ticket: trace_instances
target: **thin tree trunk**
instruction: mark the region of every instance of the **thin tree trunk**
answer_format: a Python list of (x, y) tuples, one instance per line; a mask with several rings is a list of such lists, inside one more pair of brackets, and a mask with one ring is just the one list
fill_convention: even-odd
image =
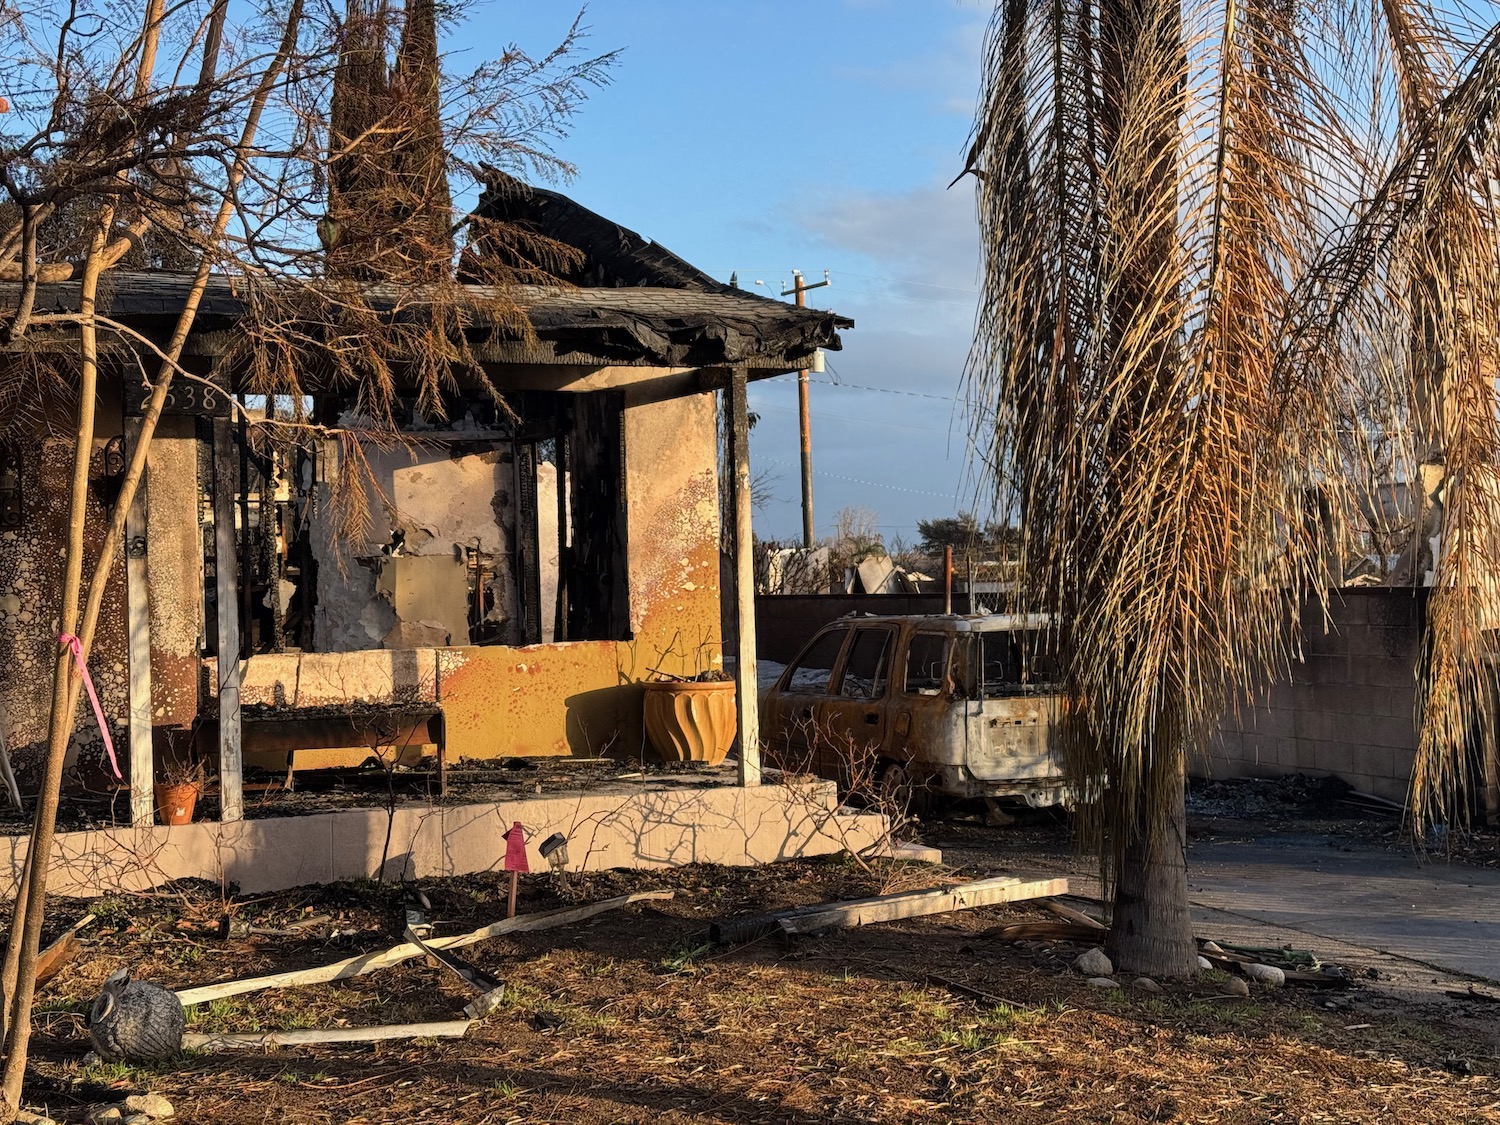
[(14, 996), (19, 964), (21, 943), (15, 936), (21, 933), (26, 912), (32, 855), (29, 849), (23, 862), (14, 903), (3, 967), (0, 971), (0, 1047), (8, 1043), (11, 1021), (10, 1014), (11, 1000)]
[[(269, 94), (294, 49), (303, 9), (302, 0), (293, 0), (278, 53), (267, 68), (252, 99), (230, 173), (230, 188), (221, 206), (161, 368), (126, 475), (92, 577), (81, 629), (78, 622), (83, 559), (82, 537), (97, 381), (97, 330), (92, 316), (99, 275), (107, 263), (107, 236), (114, 217), (108, 208), (101, 220), (86, 266), (80, 291), (80, 334), (84, 361), (80, 389), (79, 449), (75, 457), (74, 503), (64, 591), (63, 632), (78, 634), (85, 662), (91, 649), (111, 563), (123, 533), (124, 520), (145, 469), (146, 454), (212, 268), (212, 248), (224, 234), (234, 209), (234, 191), (245, 174), (247, 162)], [(15, 983), (4, 999), (10, 1016), (5, 1067), (0, 1086), (0, 1121), (11, 1122), (19, 1110), (30, 1036), (30, 1010), (35, 990), (35, 971), (63, 765), (82, 683), (72, 670), (71, 655), (65, 648), (60, 654), (49, 736), (49, 751), (35, 817), (24, 884), (18, 893), (16, 919), (7, 949), (3, 983)], [(154, 37), (159, 27), (162, 0), (151, 0), (147, 11), (148, 50), (154, 54)]]
[(1184, 757), (1180, 749), (1168, 749), (1153, 758), (1145, 792), (1138, 804), (1140, 814), (1134, 838), (1127, 841), (1119, 857), (1115, 880), (1113, 919), (1106, 951), (1118, 969), (1147, 976), (1177, 978), (1189, 976), (1196, 970), (1197, 953), (1192, 931), (1187, 891), (1185, 785)]
[[(20, 1108), (31, 1026), (29, 1015), (35, 991), (36, 963), (44, 914), (46, 877), (52, 848), (66, 750), (73, 728), (76, 673), (70, 648), (59, 641), (52, 707), (49, 722), (49, 748), (30, 841), (25, 908), (19, 934), (13, 928), (10, 943), (19, 945), (14, 996), (9, 998), (9, 1043), (0, 1095), (0, 1120), (13, 1121)], [(106, 208), (97, 225), (81, 284), (80, 299), (81, 362), (74, 467), (69, 511), (70, 517), (60, 622), (62, 633), (71, 634), (77, 630), (80, 607), (90, 464), (93, 452), (98, 373), (97, 329), (92, 316), (113, 210)]]

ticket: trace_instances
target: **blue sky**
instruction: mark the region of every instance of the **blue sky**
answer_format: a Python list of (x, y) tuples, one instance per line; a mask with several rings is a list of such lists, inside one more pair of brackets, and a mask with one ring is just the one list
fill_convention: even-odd
[[(590, 207), (670, 249), (723, 281), (735, 270), (743, 287), (779, 294), (798, 267), (813, 281), (829, 269), (834, 285), (809, 294), (809, 303), (851, 316), (858, 323), (812, 388), (816, 515), (819, 535), (828, 534), (838, 509), (857, 505), (877, 512), (884, 535), (914, 539), (916, 520), (972, 506), (964, 410), (956, 401), (972, 325), (978, 258), (972, 179), (945, 190), (962, 166), (978, 83), (980, 44), (990, 5), (976, 0), (744, 0), (592, 0), (585, 18), (595, 50), (623, 49), (611, 85), (597, 92), (579, 114), (558, 153), (578, 167), (577, 178), (560, 188)], [(754, 385), (751, 405), (762, 417), (751, 439), (754, 468), (771, 473), (773, 500), (755, 516), (761, 536), (795, 538), (801, 529), (795, 375)], [(534, 55), (557, 43), (578, 9), (566, 2), (495, 0), (474, 9), (447, 46), (459, 71), (513, 41)]]

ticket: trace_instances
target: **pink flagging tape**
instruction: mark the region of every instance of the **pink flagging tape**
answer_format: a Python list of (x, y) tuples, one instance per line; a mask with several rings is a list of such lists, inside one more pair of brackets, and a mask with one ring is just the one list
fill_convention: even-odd
[(82, 653), (82, 645), (79, 638), (71, 634), (62, 634), (58, 640), (71, 651), (94, 711), (114, 775), (118, 779), (122, 779), (108, 725), (104, 713)]

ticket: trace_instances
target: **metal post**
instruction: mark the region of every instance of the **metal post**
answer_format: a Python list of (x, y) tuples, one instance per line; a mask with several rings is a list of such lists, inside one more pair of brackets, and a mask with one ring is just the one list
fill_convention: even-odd
[(747, 382), (747, 369), (738, 367), (732, 370), (728, 398), (730, 415), (731, 481), (735, 526), (733, 539), (735, 564), (735, 594), (737, 611), (736, 698), (740, 751), (739, 781), (742, 786), (759, 785), (761, 777), (755, 614), (755, 598)]
[(242, 741), (240, 695), (241, 673), (241, 647), (238, 592), (238, 560), (235, 505), (239, 474), (232, 433), (233, 422), (228, 417), (214, 420), (214, 501), (217, 629), (217, 674), (219, 689), (220, 820), (226, 822), (240, 820), (243, 814)]
[(946, 545), (944, 549), (944, 615), (952, 614), (952, 594), (954, 570), (953, 565), (953, 549), (951, 545)]

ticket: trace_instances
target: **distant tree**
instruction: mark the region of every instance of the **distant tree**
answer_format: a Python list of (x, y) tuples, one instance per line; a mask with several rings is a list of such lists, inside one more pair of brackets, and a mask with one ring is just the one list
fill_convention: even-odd
[(844, 556), (856, 563), (871, 554), (885, 553), (885, 545), (878, 526), (879, 514), (872, 509), (856, 506), (849, 506), (840, 510), (835, 517), (835, 527), (831, 545), (836, 555)]
[(918, 521), (917, 526), (920, 539), (917, 550), (928, 556), (940, 556), (950, 545), (958, 555), (1001, 556), (1006, 548), (1017, 543), (1019, 538), (1018, 529), (992, 521), (981, 524), (975, 514), (969, 511), (962, 511), (955, 516)]
[(923, 553), (935, 556), (942, 555), (946, 547), (952, 547), (957, 552), (982, 550), (985, 532), (976, 516), (972, 512), (964, 511), (953, 517), (946, 517), (917, 521), (917, 528), (920, 538), (919, 547)]

